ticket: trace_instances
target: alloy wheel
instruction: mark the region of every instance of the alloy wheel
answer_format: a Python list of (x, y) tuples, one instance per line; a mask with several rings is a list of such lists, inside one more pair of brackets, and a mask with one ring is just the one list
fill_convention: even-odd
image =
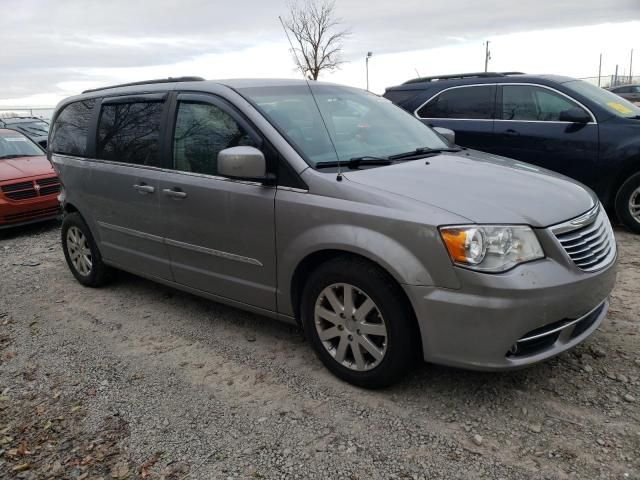
[(67, 230), (66, 240), (68, 253), (72, 263), (77, 272), (83, 276), (87, 276), (90, 274), (92, 267), (92, 257), (90, 248), (87, 237), (84, 234), (77, 226), (72, 226)]
[(317, 299), (314, 311), (316, 331), (324, 347), (334, 360), (343, 366), (356, 371), (366, 371), (377, 367), (386, 355), (388, 336), (386, 325), (383, 316), (375, 303), (366, 293), (354, 286), (346, 283), (337, 283), (329, 286), (322, 290)]
[(640, 223), (640, 187), (638, 187), (631, 195), (629, 199), (629, 211), (634, 220)]

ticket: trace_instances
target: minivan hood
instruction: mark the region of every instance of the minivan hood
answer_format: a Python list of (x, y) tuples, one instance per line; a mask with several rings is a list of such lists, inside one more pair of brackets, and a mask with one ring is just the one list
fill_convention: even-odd
[(343, 172), (348, 180), (423, 202), (464, 217), (475, 223), (494, 224), (526, 224), (536, 227), (546, 227), (573, 218), (590, 209), (597, 201), (594, 195), (583, 186), (565, 177), (538, 167), (506, 158), (470, 150), (464, 150), (459, 153), (445, 153), (423, 159), (394, 164), (390, 166)]
[(0, 181), (5, 181), (46, 174), (53, 173), (53, 169), (50, 163), (45, 156), (31, 156), (29, 157), (21, 157), (5, 159), (0, 159)]

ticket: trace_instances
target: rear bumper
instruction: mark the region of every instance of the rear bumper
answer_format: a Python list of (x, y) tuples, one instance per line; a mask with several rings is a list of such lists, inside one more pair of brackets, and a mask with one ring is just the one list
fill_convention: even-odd
[(548, 258), (520, 266), (501, 275), (487, 275), (460, 269), (457, 273), (463, 286), (461, 290), (454, 290), (421, 286), (404, 286), (416, 313), (421, 332), (424, 360), (435, 363), (478, 370), (506, 370), (519, 368), (548, 359), (573, 347), (584, 340), (598, 328), (606, 314), (608, 307), (607, 297), (613, 288), (616, 277), (615, 261), (603, 270), (588, 274)]

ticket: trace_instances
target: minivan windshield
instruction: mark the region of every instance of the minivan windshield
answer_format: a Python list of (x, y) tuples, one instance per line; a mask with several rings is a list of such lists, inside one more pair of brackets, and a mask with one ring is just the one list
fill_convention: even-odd
[(352, 159), (386, 159), (391, 156), (424, 149), (446, 149), (450, 147), (441, 137), (421, 122), (386, 99), (359, 89), (334, 85), (312, 84), (241, 88), (240, 92), (277, 128), (312, 167), (322, 162), (347, 162)]
[(611, 92), (581, 80), (577, 80), (564, 83), (564, 86), (583, 96), (588, 98), (607, 110), (610, 113), (619, 117), (640, 119), (640, 108), (627, 100)]
[(13, 132), (8, 134), (0, 134), (0, 160), (19, 157), (32, 156), (39, 156), (44, 155), (43, 151), (35, 144), (25, 136), (17, 132)]

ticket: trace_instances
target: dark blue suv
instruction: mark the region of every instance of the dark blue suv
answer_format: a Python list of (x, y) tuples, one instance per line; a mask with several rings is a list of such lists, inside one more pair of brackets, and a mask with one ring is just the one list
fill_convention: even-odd
[(531, 75), (510, 72), (506, 73), (483, 73), (417, 78), (386, 90), (385, 97), (431, 126), (448, 128), (455, 131), (457, 144), (538, 165), (574, 178), (593, 189), (610, 212), (615, 212), (619, 220), (634, 231), (640, 233), (640, 108), (610, 92), (580, 80), (552, 75)]

